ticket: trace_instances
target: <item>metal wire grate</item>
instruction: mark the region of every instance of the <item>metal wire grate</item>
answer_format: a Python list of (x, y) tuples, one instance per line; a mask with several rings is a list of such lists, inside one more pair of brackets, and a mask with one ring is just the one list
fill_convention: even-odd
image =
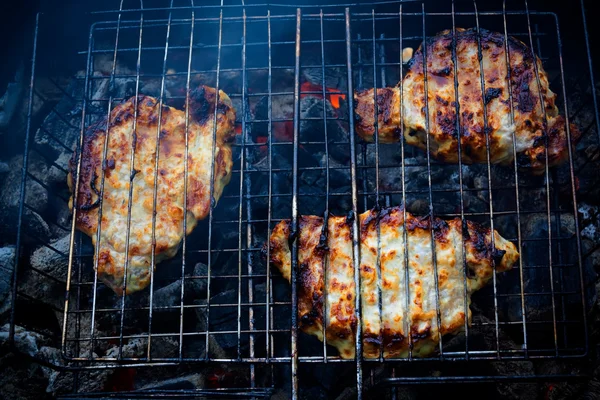
[[(95, 22), (90, 26), (85, 72), (78, 77), (79, 89), (72, 102), (80, 107), (77, 146), (81, 147), (83, 132), (125, 98), (154, 89), (161, 104), (184, 105), (185, 90), (202, 83), (227, 92), (238, 114), (233, 176), (221, 199), (191, 235), (183, 239), (182, 249), (174, 259), (159, 264), (147, 292), (118, 298), (98, 281), (89, 239), (75, 230), (75, 223), (61, 228), (71, 232), (70, 254), (59, 254), (69, 260), (66, 286), (61, 343), (64, 356), (78, 368), (159, 365), (204, 362), (250, 363), (253, 386), (256, 368), (272, 376), (272, 364), (290, 363), (294, 397), (298, 391), (298, 366), (303, 363), (356, 362), (356, 389), (362, 393), (363, 364), (443, 361), (448, 360), (521, 360), (579, 358), (587, 356), (588, 345), (583, 263), (577, 215), (576, 183), (571, 144), (563, 175), (547, 167), (543, 179), (529, 179), (514, 166), (502, 168), (489, 164), (468, 167), (477, 172), (464, 176), (466, 166), (442, 164), (403, 144), (369, 144), (343, 132), (354, 132), (354, 90), (395, 85), (407, 70), (402, 61), (402, 48), (414, 47), (440, 30), (472, 26), (496, 31), (521, 39), (540, 56), (552, 77), (551, 88), (558, 92), (568, 128), (569, 108), (558, 19), (553, 13), (529, 11), (527, 1), (498, 3), (496, 11), (479, 11), (476, 2), (449, 4), (447, 9), (429, 9), (424, 2), (398, 2), (369, 9), (362, 6), (293, 8), (276, 6), (215, 7), (171, 0), (169, 7), (137, 7), (121, 0), (120, 9), (94, 13)], [(343, 360), (327, 346), (297, 333), (297, 241), (292, 242), (292, 286), (263, 260), (262, 246), (276, 222), (292, 217), (292, 232), (297, 231), (297, 217), (302, 214), (337, 215), (421, 200), (423, 209), (440, 217), (460, 217), (482, 222), (514, 242), (522, 256), (518, 266), (472, 298), (483, 318), (475, 318), (458, 345), (445, 337), (440, 340), (439, 352), (427, 358)], [(176, 301), (158, 305), (155, 293), (175, 283)], [(357, 325), (356, 354), (362, 354), (360, 296), (356, 296)], [(359, 287), (359, 244), (354, 242), (355, 287)], [(191, 297), (188, 292), (193, 285), (205, 288), (203, 298)], [(67, 208), (65, 194), (55, 193), (57, 208)], [(47, 129), (44, 133), (70, 149), (55, 132)], [(36, 143), (27, 141), (26, 156), (36, 149)], [(136, 351), (126, 348), (133, 340), (142, 344)], [(117, 344), (118, 353), (105, 353), (107, 346)], [(23, 190), (27, 180), (42, 180), (25, 172)], [(354, 218), (353, 237), (359, 237), (358, 224)], [(31, 294), (21, 292), (15, 284), (16, 296), (27, 297)], [(488, 343), (471, 337), (492, 336)], [(322, 112), (315, 114), (307, 111), (308, 105)], [(207, 265), (201, 274), (195, 266)], [(51, 250), (54, 246), (39, 238)]]

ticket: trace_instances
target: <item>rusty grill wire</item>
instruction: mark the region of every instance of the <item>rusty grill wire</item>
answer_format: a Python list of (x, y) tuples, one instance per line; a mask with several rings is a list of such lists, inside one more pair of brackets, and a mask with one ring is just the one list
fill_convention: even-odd
[[(436, 163), (427, 152), (419, 160), (417, 151), (404, 145), (404, 131), (399, 145), (380, 144), (376, 128), (375, 143), (368, 144), (356, 138), (354, 131), (354, 89), (394, 86), (406, 70), (401, 58), (403, 47), (417, 48), (424, 39), (445, 28), (455, 33), (458, 26), (493, 29), (521, 39), (556, 72), (550, 85), (558, 93), (569, 136), (569, 110), (558, 19), (553, 13), (530, 11), (527, 1), (500, 2), (498, 11), (479, 11), (476, 2), (461, 3), (461, 10), (429, 10), (423, 2), (397, 2), (396, 12), (380, 12), (357, 6), (310, 8), (270, 7), (212, 7), (171, 0), (169, 7), (147, 8), (121, 0), (120, 9), (92, 14), (99, 20), (90, 26), (85, 73), (82, 77), (83, 95), (72, 100), (82, 106), (77, 149), (82, 147), (84, 131), (122, 100), (111, 91), (107, 97), (92, 97), (98, 85), (113, 85), (120, 80), (134, 81), (134, 95), (142, 94), (141, 85), (158, 80), (160, 105), (188, 102), (187, 96), (172, 89), (178, 84), (187, 91), (199, 82), (224, 90), (235, 103), (240, 130), (234, 148), (234, 173), (221, 198), (191, 236), (183, 238), (181, 251), (168, 265), (179, 277), (158, 279), (167, 266), (161, 264), (152, 275), (147, 299), (138, 303), (134, 294), (111, 304), (105, 297), (115, 296), (98, 282), (90, 240), (75, 230), (75, 220), (63, 230), (71, 232), (70, 253), (61, 255), (68, 259), (69, 272), (66, 282), (48, 275), (65, 286), (61, 343), (64, 357), (78, 368), (103, 368), (207, 362), (249, 363), (253, 387), (259, 369), (273, 380), (273, 364), (291, 364), (293, 398), (299, 393), (298, 367), (303, 363), (355, 362), (357, 392), (362, 393), (363, 364), (418, 362), (450, 360), (520, 360), (578, 358), (587, 356), (588, 344), (582, 256), (579, 233), (573, 151), (569, 140), (568, 170), (570, 201), (559, 200), (556, 171), (546, 167), (544, 179), (526, 183), (518, 170), (516, 156), (509, 180), (500, 183), (493, 177), (488, 146), (485, 180), (480, 187), (465, 187), (462, 162), (455, 166)], [(465, 340), (462, 349), (445, 350), (446, 337), (440, 337), (438, 352), (427, 358), (382, 359), (343, 360), (324, 343), (316, 345), (298, 332), (297, 308), (298, 240), (292, 242), (292, 282), (291, 286), (261, 258), (262, 245), (276, 223), (291, 217), (293, 233), (298, 231), (298, 215), (313, 214), (328, 216), (351, 212), (355, 216), (370, 208), (405, 204), (409, 196), (422, 198), (429, 216), (470, 218), (493, 228), (502, 217), (510, 220), (515, 230), (500, 233), (516, 244), (522, 258), (503, 283), (496, 278), (476, 299), (488, 307), (490, 321), (465, 324)], [(181, 283), (179, 303), (157, 308), (153, 303), (153, 291), (177, 280)], [(533, 214), (545, 217), (547, 234), (540, 238), (524, 232), (522, 219)], [(493, 328), (495, 347), (486, 349), (470, 340), (473, 330)], [(302, 99), (308, 95), (321, 100), (323, 113), (316, 117), (302, 116)], [(529, 299), (544, 297), (551, 302), (551, 316), (542, 318), (530, 310)], [(455, 167), (458, 187), (440, 187), (431, 176)], [(305, 70), (321, 71), (320, 90), (306, 90), (302, 84)], [(361, 295), (355, 296), (357, 317), (356, 354), (362, 354)], [(520, 348), (505, 348), (500, 339), (502, 329), (521, 335)], [(189, 300), (185, 289), (195, 281), (206, 285), (206, 298)], [(124, 344), (133, 339), (146, 339), (142, 354), (123, 355)], [(353, 258), (356, 288), (360, 287), (360, 251), (358, 239), (353, 241)], [(216, 336), (225, 336), (236, 343), (226, 355), (214, 350)], [(482, 198), (485, 211), (471, 211), (464, 198), (469, 191)], [(561, 236), (561, 215), (573, 215), (575, 227), (573, 235)], [(433, 207), (447, 194), (458, 195), (455, 211)], [(420, 167), (427, 172), (426, 187), (417, 186), (406, 177)], [(380, 187), (381, 178), (394, 169), (401, 177), (395, 188)], [(546, 291), (530, 291), (526, 284), (529, 274), (548, 283)], [(521, 199), (541, 193), (544, 197), (536, 209), (522, 208)], [(110, 356), (93, 351), (104, 343), (118, 343), (119, 354)], [(383, 153), (392, 145), (400, 152), (399, 163), (385, 163)], [(308, 136), (301, 124), (322, 125), (322, 139)], [(331, 95), (346, 96), (334, 116), (328, 112)], [(167, 338), (178, 344), (172, 354), (155, 355)], [(283, 99), (292, 105), (292, 115), (283, 115), (272, 107)], [(110, 74), (97, 70), (97, 59), (102, 56), (111, 58)], [(331, 91), (325, 78), (330, 71), (340, 77), (340, 85)], [(113, 334), (105, 334), (97, 329), (98, 321), (113, 321)], [(210, 318), (226, 309), (233, 318), (223, 324)], [(530, 248), (542, 248), (548, 255), (537, 260), (527, 256)], [(218, 298), (220, 286), (233, 290), (236, 300)], [(192, 274), (196, 262), (207, 263), (206, 275)], [(305, 181), (306, 174), (323, 173), (319, 184)], [(509, 318), (506, 307), (520, 308), (521, 319)], [(332, 138), (333, 124), (352, 134)], [(142, 326), (130, 326), (127, 321), (146, 313)], [(27, 180), (41, 181), (24, 169), (22, 200)], [(510, 210), (496, 199), (506, 196), (515, 200)], [(133, 66), (133, 73), (118, 71), (120, 61)], [(326, 155), (320, 163), (306, 157), (312, 152)], [(266, 98), (266, 116), (253, 111)], [(204, 69), (195, 67), (198, 57), (213, 65)], [(34, 49), (31, 97), (34, 92), (36, 54)], [(130, 185), (127, 227), (131, 220), (132, 189)], [(356, 217), (351, 227), (355, 239), (360, 235)], [(440, 325), (439, 291), (435, 290), (437, 318)], [(345, 165), (330, 157), (334, 152), (348, 161)], [(538, 339), (543, 331), (544, 341), (528, 341), (532, 331)], [(465, 268), (464, 313), (468, 312)], [(15, 297), (30, 298), (29, 294), (19, 291), (15, 285)], [(308, 198), (318, 198), (320, 206), (307, 205)], [(436, 272), (435, 243), (432, 239), (433, 268)], [(25, 157), (33, 150), (28, 134)], [(56, 195), (61, 207), (67, 207), (66, 198)], [(275, 182), (289, 182), (286, 192)], [(377, 264), (377, 278), (381, 289), (381, 268)], [(160, 327), (155, 322), (157, 313), (162, 314)], [(100, 193), (104, 191), (104, 173), (100, 181)], [(229, 269), (217, 268), (224, 259)], [(584, 136), (593, 128), (581, 126)], [(392, 376), (387, 384), (403, 380)], [(21, 213), (30, 207), (23, 200)], [(157, 141), (156, 171), (160, 155)], [(156, 236), (154, 218), (151, 239)], [(288, 136), (276, 135), (287, 128)], [(185, 109), (186, 128), (190, 113)], [(46, 131), (59, 144), (62, 140)], [(511, 91), (511, 121), (514, 116)], [(293, 23), (296, 30), (283, 29)], [(36, 237), (51, 250), (52, 245)], [(485, 92), (483, 72), (480, 85)], [(184, 67), (173, 71), (171, 64)], [(455, 90), (458, 85), (455, 62)]]

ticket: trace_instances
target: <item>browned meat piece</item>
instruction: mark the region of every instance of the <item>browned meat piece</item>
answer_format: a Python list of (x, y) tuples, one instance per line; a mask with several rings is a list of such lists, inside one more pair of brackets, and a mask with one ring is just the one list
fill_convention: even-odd
[[(516, 149), (518, 166), (530, 169), (535, 175), (543, 173), (546, 165), (545, 144), (547, 136), (548, 146), (548, 162), (550, 167), (562, 163), (568, 156), (566, 122), (555, 104), (556, 96), (550, 89), (547, 75), (540, 61), (525, 44), (513, 37), (508, 37), (508, 50), (510, 57), (510, 90), (509, 89), (506, 62), (506, 48), (503, 34), (481, 29), (481, 49), (485, 91), (481, 89), (477, 33), (475, 29), (457, 29), (456, 42), (457, 71), (461, 152), (463, 163), (487, 163), (486, 128), (484, 123), (483, 106), (485, 102), (491, 163), (509, 165), (514, 161), (513, 136)], [(423, 44), (414, 54), (402, 83), (402, 101), (399, 87), (377, 89), (378, 127), (379, 139), (382, 143), (399, 142), (403, 122), (405, 142), (426, 150), (426, 112), (428, 107), (430, 153), (435, 159), (450, 163), (458, 163), (458, 143), (454, 66), (452, 55), (453, 40), (451, 31), (446, 30), (427, 40), (427, 55), (426, 76), (423, 65)], [(366, 141), (374, 141), (374, 93), (373, 89), (355, 93), (357, 132)], [(572, 123), (570, 129), (572, 143), (576, 143), (581, 133)], [(537, 84), (535, 64), (537, 63), (541, 89)], [(427, 77), (427, 109), (425, 99), (425, 76)], [(511, 119), (510, 91), (515, 123)], [(544, 109), (547, 117), (547, 128), (544, 121)], [(540, 89), (544, 100), (540, 105)]]
[[(435, 218), (433, 223), (439, 292), (440, 328), (437, 323), (435, 271), (432, 259), (430, 217), (416, 217), (407, 212), (405, 225), (401, 206), (377, 211), (368, 211), (360, 215), (360, 234), (361, 256), (360, 264), (363, 343), (363, 353), (366, 358), (379, 358), (381, 345), (386, 357), (407, 357), (409, 350), (409, 334), (412, 339), (414, 356), (425, 356), (433, 352), (439, 344), (438, 334), (459, 333), (471, 319), (469, 307), (471, 294), (484, 286), (494, 275), (494, 262), (497, 273), (509, 270), (518, 261), (519, 255), (515, 246), (494, 231), (494, 248), (492, 248), (490, 229), (469, 221), (465, 223), (469, 231), (462, 233), (463, 225), (460, 219), (446, 220)], [(355, 354), (356, 319), (354, 306), (356, 293), (352, 253), (351, 222), (345, 217), (330, 217), (322, 239), (323, 218), (315, 216), (301, 216), (299, 220), (298, 313), (300, 329), (323, 340), (323, 324), (328, 344), (336, 346), (342, 358), (353, 358)], [(291, 273), (291, 260), (289, 244), (290, 221), (282, 221), (274, 229), (270, 238), (270, 260), (289, 282)], [(465, 273), (463, 265), (463, 237), (466, 251), (467, 283), (467, 305), (464, 304), (465, 286)], [(377, 250), (377, 224), (380, 230), (380, 244)], [(379, 312), (379, 290), (381, 290), (382, 315)], [(378, 253), (381, 275), (379, 280), (377, 269)], [(408, 251), (408, 272), (405, 262), (405, 251)], [(407, 244), (404, 239), (404, 225), (406, 229)]]
[[(211, 205), (210, 192), (215, 100), (216, 89), (202, 86), (190, 92), (189, 104), (187, 210), (183, 209), (186, 121), (185, 112), (171, 107), (163, 106), (161, 115), (158, 100), (148, 96), (139, 96), (137, 102), (137, 126), (134, 133), (135, 98), (131, 98), (115, 107), (110, 114), (108, 148), (105, 166), (101, 165), (107, 129), (107, 119), (90, 127), (84, 134), (76, 226), (92, 238), (94, 246), (99, 246), (98, 259), (98, 277), (120, 295), (123, 291), (130, 179), (133, 185), (129, 239), (129, 263), (127, 273), (127, 294), (144, 288), (150, 283), (152, 240), (152, 216), (154, 200), (154, 190), (158, 190), (156, 202), (155, 259), (156, 263), (174, 256), (183, 237), (183, 219), (187, 218), (187, 234), (191, 233), (198, 221), (207, 216)], [(232, 156), (230, 144), (234, 132), (235, 112), (228, 96), (220, 90), (217, 108), (216, 145), (214, 163), (214, 199), (219, 199), (231, 176)], [(77, 154), (73, 155), (69, 167), (68, 182), (72, 194), (75, 190), (75, 183)], [(159, 115), (161, 124), (157, 188), (154, 187), (156, 144)], [(99, 209), (103, 208), (100, 242), (96, 243)], [(135, 142), (135, 172), (133, 178), (130, 169), (130, 156)], [(103, 199), (99, 198), (103, 167), (105, 176)], [(73, 208), (73, 195), (69, 203)]]

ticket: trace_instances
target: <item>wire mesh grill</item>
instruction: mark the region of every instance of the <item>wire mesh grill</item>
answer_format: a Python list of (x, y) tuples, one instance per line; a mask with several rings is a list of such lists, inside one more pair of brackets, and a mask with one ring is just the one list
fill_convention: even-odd
[[(251, 363), (254, 383), (254, 365), (291, 363), (294, 394), (298, 389), (297, 370), (299, 363), (356, 362), (358, 391), (362, 388), (362, 365), (367, 363), (460, 360), (523, 360), (582, 357), (587, 355), (588, 345), (581, 249), (577, 219), (576, 184), (571, 145), (562, 182), (556, 169), (546, 169), (543, 178), (533, 179), (514, 167), (498, 167), (489, 163), (470, 167), (468, 177), (464, 166), (443, 164), (404, 144), (365, 143), (348, 132), (354, 132), (354, 90), (395, 85), (406, 71), (401, 49), (418, 47), (424, 39), (446, 28), (473, 27), (497, 31), (522, 40), (538, 54), (551, 74), (551, 86), (559, 95), (561, 112), (569, 116), (558, 20), (553, 13), (530, 11), (526, 1), (502, 4), (494, 11), (478, 11), (476, 2), (449, 4), (447, 9), (430, 9), (422, 2), (395, 3), (393, 12), (354, 6), (345, 8), (211, 7), (171, 1), (170, 7), (128, 8), (94, 14), (97, 21), (90, 26), (85, 72), (79, 75), (73, 104), (79, 107), (78, 146), (86, 129), (129, 96), (155, 91), (161, 104), (181, 106), (186, 102), (185, 90), (202, 83), (227, 92), (237, 111), (233, 175), (219, 202), (183, 244), (176, 257), (157, 266), (149, 289), (142, 293), (118, 297), (100, 283), (94, 271), (94, 253), (88, 237), (75, 231), (75, 223), (59, 228), (72, 233), (68, 255), (39, 239), (69, 262), (65, 299), (61, 341), (64, 357), (83, 368), (122, 365), (164, 365), (207, 361)], [(426, 358), (342, 360), (332, 348), (297, 333), (297, 240), (292, 243), (292, 286), (264, 260), (263, 245), (277, 221), (291, 218), (294, 233), (298, 215), (356, 215), (369, 208), (415, 203), (436, 216), (468, 218), (495, 229), (516, 244), (521, 255), (520, 264), (473, 297), (477, 315), (458, 344), (443, 336), (437, 353)], [(361, 354), (360, 299), (357, 295), (357, 354)], [(65, 148), (72, 148), (50, 129), (38, 130)], [(356, 282), (359, 288), (359, 245), (355, 242), (353, 251)], [(158, 300), (154, 294), (167, 288), (178, 294)], [(67, 208), (67, 196), (56, 193), (57, 208)], [(118, 344), (118, 352), (105, 353), (107, 346)], [(24, 179), (42, 183), (40, 178), (28, 173)], [(354, 238), (360, 235), (356, 219), (353, 226)], [(492, 335), (488, 342), (470, 338)], [(27, 152), (37, 151), (33, 141)], [(32, 296), (17, 290), (17, 296)]]

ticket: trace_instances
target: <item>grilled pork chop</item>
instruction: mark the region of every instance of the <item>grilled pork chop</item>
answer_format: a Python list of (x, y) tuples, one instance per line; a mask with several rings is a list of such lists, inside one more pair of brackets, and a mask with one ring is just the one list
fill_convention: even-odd
[[(513, 37), (508, 37), (508, 50), (510, 57), (510, 87), (509, 91), (504, 35), (482, 29), (480, 38), (484, 79), (484, 92), (481, 88), (477, 33), (475, 29), (457, 29), (456, 40), (457, 73), (460, 132), (456, 130), (457, 114), (455, 91), (454, 64), (452, 58), (453, 36), (451, 31), (447, 30), (427, 40), (427, 63), (426, 68), (428, 99), (426, 108), (424, 89), (423, 45), (415, 52), (403, 81), (403, 99), (401, 100), (400, 87), (377, 89), (378, 135), (381, 143), (399, 142), (403, 122), (405, 142), (426, 150), (426, 115), (428, 107), (430, 154), (438, 160), (450, 163), (458, 163), (458, 136), (461, 138), (462, 162), (467, 163), (487, 163), (486, 130), (489, 134), (490, 162), (507, 165), (514, 161), (513, 136), (515, 141), (518, 166), (531, 169), (533, 174), (544, 173), (546, 163), (545, 144), (547, 138), (549, 167), (562, 163), (568, 156), (566, 122), (555, 104), (556, 96), (550, 89), (547, 75), (540, 61), (525, 44)], [(375, 132), (374, 91), (370, 89), (355, 94), (357, 123), (356, 130), (363, 139), (373, 142)], [(571, 123), (570, 129), (572, 144), (580, 138), (580, 131)], [(511, 119), (510, 91), (514, 113), (514, 124)], [(487, 110), (487, 128), (484, 122), (483, 103)], [(538, 87), (535, 62), (537, 63), (540, 85)], [(544, 102), (540, 105), (540, 89)], [(548, 119), (545, 126), (544, 110)]]
[[(491, 279), (495, 268), (498, 273), (510, 269), (519, 258), (515, 245), (494, 232), (494, 248), (492, 248), (490, 229), (470, 221), (433, 219), (433, 225), (439, 292), (439, 304), (441, 327), (437, 325), (435, 271), (432, 260), (430, 217), (416, 217), (407, 212), (405, 221), (402, 207), (394, 207), (379, 211), (370, 210), (360, 215), (360, 260), (363, 343), (364, 358), (378, 358), (381, 345), (386, 358), (408, 356), (411, 340), (413, 345), (413, 356), (425, 356), (433, 352), (439, 343), (439, 334), (458, 333), (471, 318), (469, 307), (471, 294), (481, 288)], [(323, 340), (323, 323), (327, 342), (337, 348), (342, 358), (354, 358), (355, 352), (356, 317), (354, 308), (356, 292), (353, 267), (351, 221), (344, 217), (328, 217), (327, 229), (323, 229), (323, 218), (316, 216), (300, 216), (299, 221), (298, 313), (300, 329)], [(291, 273), (291, 264), (289, 243), (290, 221), (281, 221), (274, 229), (270, 238), (270, 260), (289, 282)], [(463, 261), (463, 238), (466, 251), (467, 279), (467, 305), (464, 304), (465, 287)], [(408, 248), (408, 272), (405, 265), (405, 252)], [(378, 280), (377, 261), (379, 256), (381, 276)], [(379, 289), (381, 293), (381, 317), (379, 313)], [(408, 245), (404, 242), (404, 225), (406, 229)], [(380, 240), (377, 248), (378, 224)]]
[[(174, 256), (183, 237), (183, 219), (187, 219), (187, 234), (191, 233), (198, 221), (206, 217), (211, 206), (210, 191), (211, 165), (214, 161), (214, 202), (219, 199), (231, 176), (232, 158), (230, 143), (234, 133), (235, 111), (228, 96), (220, 90), (218, 97), (216, 127), (216, 142), (214, 160), (212, 154), (213, 144), (214, 113), (216, 89), (203, 86), (189, 92), (189, 100), (187, 210), (184, 210), (184, 169), (186, 122), (185, 112), (163, 105), (161, 114), (158, 99), (141, 95), (137, 99), (137, 125), (134, 132), (135, 96), (116, 106), (110, 113), (107, 161), (102, 165), (107, 126), (106, 118), (88, 129), (84, 134), (76, 222), (77, 228), (91, 237), (94, 246), (99, 246), (97, 265), (98, 277), (118, 294), (122, 294), (124, 287), (129, 188), (133, 184), (126, 293), (142, 290), (151, 282), (152, 216), (153, 211), (156, 144), (159, 117), (161, 117), (156, 208), (155, 261), (159, 262)], [(74, 153), (69, 166), (68, 183), (72, 194), (75, 190), (75, 178), (77, 171), (77, 155)], [(103, 208), (100, 241), (96, 243), (99, 209)], [(134, 172), (130, 171), (131, 149), (135, 145)], [(102, 168), (105, 176), (103, 198), (100, 199)], [(73, 195), (69, 205), (73, 209)]]

